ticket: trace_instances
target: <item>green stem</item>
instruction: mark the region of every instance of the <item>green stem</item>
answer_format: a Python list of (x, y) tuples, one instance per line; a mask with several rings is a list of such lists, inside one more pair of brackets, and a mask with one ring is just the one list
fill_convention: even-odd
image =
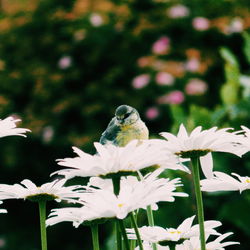
[[(122, 241), (121, 237), (120, 224), (118, 219), (116, 220), (115, 221), (116, 238), (116, 246), (117, 250), (122, 250)], [(115, 176), (115, 177), (112, 178), (113, 188), (114, 193), (117, 197), (119, 195), (120, 189), (120, 177)]]
[(41, 242), (42, 250), (47, 250), (47, 242), (46, 227), (46, 223), (45, 225), (46, 219), (46, 201), (39, 201), (39, 207), (40, 223), (41, 238)]
[(199, 157), (194, 157), (192, 158), (191, 159), (192, 165), (192, 169), (193, 179), (195, 191), (197, 207), (198, 221), (199, 222), (200, 236), (201, 250), (206, 250), (205, 236), (204, 223), (204, 213), (203, 206), (202, 195), (200, 187), (200, 183), (199, 166)]
[(97, 250), (101, 249), (99, 248), (99, 244), (98, 229), (98, 224), (93, 224), (95, 225), (91, 225), (92, 240), (93, 244), (93, 250)]
[(130, 249), (133, 250), (135, 249), (136, 245), (136, 240), (130, 240)]
[[(130, 240), (130, 249), (133, 250), (135, 249), (136, 245), (136, 240)], [(130, 213), (133, 213), (135, 217), (135, 221), (137, 221), (137, 211), (133, 212)], [(133, 227), (133, 224), (131, 220), (131, 227)]]
[(123, 220), (118, 220), (119, 222), (121, 233), (123, 237), (123, 239), (125, 250), (130, 250), (129, 243), (127, 235), (124, 224)]
[(132, 224), (134, 228), (138, 243), (139, 247), (140, 250), (143, 250), (143, 246), (141, 238), (139, 232), (138, 227), (136, 222), (135, 217), (133, 213), (130, 213), (130, 217)]
[[(154, 225), (154, 219), (153, 212), (151, 206), (147, 206), (147, 215), (149, 226), (153, 227)], [(152, 245), (153, 250), (157, 250), (157, 246), (154, 242)]]
[(147, 215), (149, 226), (154, 226), (154, 221), (153, 212), (151, 206), (147, 206)]
[(117, 220), (115, 220), (115, 224), (116, 238), (116, 249), (118, 250), (122, 250), (122, 243), (121, 234), (119, 228), (119, 221)]
[(120, 189), (120, 177), (113, 177), (112, 180), (114, 193), (116, 196), (119, 195)]

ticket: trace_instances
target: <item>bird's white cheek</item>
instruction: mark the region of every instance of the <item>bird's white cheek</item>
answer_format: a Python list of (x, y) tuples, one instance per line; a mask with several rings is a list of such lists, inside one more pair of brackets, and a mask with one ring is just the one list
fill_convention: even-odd
[(137, 121), (138, 119), (138, 115), (135, 113), (134, 113), (128, 118), (130, 123), (133, 123)]

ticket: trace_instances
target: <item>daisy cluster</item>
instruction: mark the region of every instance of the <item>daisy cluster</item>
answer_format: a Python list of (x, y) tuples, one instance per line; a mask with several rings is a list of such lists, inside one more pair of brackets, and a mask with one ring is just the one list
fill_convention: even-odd
[[(164, 228), (156, 226), (152, 227), (146, 226), (139, 228), (140, 234), (144, 242), (144, 249), (149, 250), (153, 249), (151, 244), (156, 243), (157, 245), (157, 249), (163, 250), (171, 248), (167, 245), (175, 242), (175, 249), (179, 250), (200, 249), (199, 234), (199, 225), (192, 225), (195, 216), (186, 219), (176, 228)], [(233, 233), (220, 234), (214, 229), (221, 226), (221, 222), (212, 220), (210, 221), (205, 221), (206, 245), (206, 249), (221, 249), (225, 247), (230, 245), (239, 244), (238, 242), (223, 242), (221, 241)], [(127, 229), (128, 235), (130, 239), (136, 239), (135, 233), (133, 229)], [(216, 236), (215, 240), (209, 240), (209, 236)]]
[[(115, 218), (122, 219), (126, 218), (128, 214), (139, 209), (144, 209), (148, 206), (152, 206), (153, 209), (157, 209), (157, 203), (162, 201), (173, 202), (176, 196), (188, 196), (184, 193), (175, 190), (182, 185), (179, 178), (171, 180), (167, 178), (163, 178), (159, 177), (164, 170), (163, 166), (167, 166), (168, 164), (161, 166), (162, 162), (166, 161), (170, 162), (173, 168), (182, 169), (180, 162), (178, 158), (165, 153), (164, 150), (159, 150), (158, 141), (150, 140), (141, 141), (133, 140), (124, 147), (119, 147), (112, 145), (103, 145), (99, 143), (94, 143), (96, 150), (96, 154), (92, 155), (84, 152), (78, 148), (73, 147), (73, 151), (77, 154), (77, 157), (71, 158), (66, 158), (58, 160), (59, 165), (68, 167), (51, 174), (54, 176), (56, 174), (62, 176), (66, 179), (70, 179), (76, 177), (91, 177), (87, 186), (83, 186), (85, 191), (79, 196), (79, 200), (84, 205), (77, 210), (76, 208), (57, 209), (53, 210), (47, 222), (49, 226), (56, 223), (54, 222), (64, 221), (65, 214), (68, 219), (70, 214), (72, 214), (72, 221), (75, 226), (94, 219), (109, 218)], [(114, 180), (119, 180), (119, 190), (117, 194), (114, 189)], [(149, 173), (143, 176), (140, 171), (147, 170), (148, 168)], [(152, 165), (154, 171), (149, 169)], [(77, 216), (77, 221), (74, 220)]]
[[(52, 174), (54, 180), (37, 187), (32, 181), (25, 179), (19, 184), (9, 185), (0, 183), (0, 200), (13, 199), (21, 199), (34, 201), (39, 203), (54, 200), (58, 202), (64, 201), (73, 205), (52, 209), (46, 221), (47, 227), (63, 222), (71, 222), (74, 227), (82, 225), (95, 225), (110, 220), (124, 220), (128, 217), (136, 215), (149, 209), (157, 210), (160, 202), (174, 202), (177, 197), (187, 197), (187, 194), (178, 190), (182, 184), (180, 178), (171, 179), (163, 177), (162, 173), (167, 169), (183, 171), (190, 174), (189, 165), (194, 158), (198, 159), (205, 179), (201, 180), (201, 189), (208, 192), (221, 191), (232, 191), (237, 190), (241, 192), (250, 188), (250, 177), (243, 177), (237, 174), (232, 173), (237, 179), (224, 173), (213, 170), (213, 164), (212, 155), (217, 152), (230, 153), (240, 157), (250, 150), (250, 130), (243, 126), (241, 131), (234, 131), (230, 128), (219, 129), (215, 127), (207, 130), (197, 127), (189, 134), (182, 123), (176, 136), (167, 132), (160, 133), (163, 139), (133, 140), (123, 147), (93, 143), (97, 153), (93, 154), (87, 153), (76, 147), (72, 147), (76, 157), (61, 159), (57, 160), (58, 165), (64, 167)], [(153, 225), (136, 228), (127, 228), (125, 232), (130, 241), (138, 239), (138, 233), (143, 244), (133, 248), (143, 250), (154, 249), (164, 249), (189, 250), (200, 249), (200, 229), (198, 224), (192, 225), (196, 216), (191, 216), (183, 221), (180, 225), (175, 228), (170, 227), (166, 228)], [(222, 241), (233, 233), (220, 234), (216, 229), (220, 226), (222, 222), (210, 220), (204, 222), (206, 249), (218, 250), (230, 245), (239, 244), (233, 241)], [(24, 136), (28, 129), (16, 128), (16, 124), (19, 120), (9, 117), (0, 121), (0, 137), (15, 135)], [(89, 177), (89, 182), (85, 185), (66, 186), (66, 181), (76, 177)], [(6, 213), (6, 209), (1, 209), (0, 213)]]

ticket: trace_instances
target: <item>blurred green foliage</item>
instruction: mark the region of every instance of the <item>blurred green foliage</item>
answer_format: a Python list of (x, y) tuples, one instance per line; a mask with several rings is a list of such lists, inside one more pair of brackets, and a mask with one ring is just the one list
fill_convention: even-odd
[[(176, 132), (181, 122), (191, 129), (200, 125), (207, 129), (212, 126), (240, 128), (240, 125), (249, 126), (250, 122), (250, 65), (249, 0), (234, 1), (224, 0), (216, 1), (186, 0), (180, 1), (146, 0), (91, 2), (80, 12), (80, 1), (56, 0), (37, 1), (33, 8), (9, 12), (2, 8), (0, 18), (0, 110), (2, 119), (12, 114), (22, 119), (21, 127), (26, 127), (32, 130), (27, 139), (11, 137), (1, 138), (0, 145), (1, 183), (13, 184), (27, 178), (38, 184), (48, 182), (50, 173), (58, 169), (54, 159), (72, 156), (71, 146), (77, 146), (88, 152), (93, 152), (92, 142), (97, 141), (113, 115), (115, 108), (122, 103), (136, 107), (149, 128), (152, 137), (159, 137), (158, 133), (164, 131)], [(0, 239), (0, 249), (9, 250), (34, 250), (40, 248), (37, 207), (25, 201), (6, 201), (3, 206), (7, 208), (10, 213), (1, 216)], [(234, 231), (233, 240), (242, 242), (238, 249), (248, 249), (250, 232), (248, 217), (250, 195), (246, 190), (243, 194), (229, 193), (204, 195), (206, 219), (219, 219), (224, 223), (221, 232)], [(166, 227), (174, 227), (195, 212), (190, 175), (170, 171), (165, 174), (170, 177), (182, 177), (184, 185), (183, 189), (191, 194), (190, 199), (178, 199), (174, 204), (160, 204), (160, 208), (156, 213), (156, 223)], [(75, 230), (69, 223), (63, 223), (48, 229), (48, 240), (49, 248), (68, 250), (91, 249), (90, 232), (85, 226)], [(226, 155), (215, 155), (215, 169), (228, 173), (235, 172), (244, 175), (250, 175), (249, 154), (240, 159)], [(188, 83), (194, 79), (202, 80), (204, 89), (200, 92), (189, 92)], [(111, 226), (108, 222), (101, 229), (103, 247), (108, 244)], [(149, 80), (142, 86), (135, 85), (135, 78), (145, 73)], [(182, 97), (173, 103), (168, 96), (175, 91)], [(163, 85), (156, 76), (162, 72), (168, 77)], [(156, 41), (164, 49), (160, 52), (154, 50)], [(59, 206), (54, 203), (49, 205), (48, 209)], [(146, 221), (143, 216), (138, 220), (141, 224)], [(150, 113), (152, 107), (155, 113)]]

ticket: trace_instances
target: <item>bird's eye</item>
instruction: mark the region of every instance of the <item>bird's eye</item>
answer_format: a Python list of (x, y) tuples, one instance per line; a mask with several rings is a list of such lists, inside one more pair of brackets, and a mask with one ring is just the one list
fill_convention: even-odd
[(128, 118), (130, 114), (131, 113), (127, 113), (124, 115), (124, 119)]

